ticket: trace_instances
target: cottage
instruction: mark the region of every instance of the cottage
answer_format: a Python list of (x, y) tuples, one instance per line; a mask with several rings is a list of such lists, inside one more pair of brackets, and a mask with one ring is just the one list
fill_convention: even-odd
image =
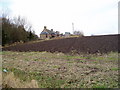
[(40, 34), (40, 38), (43, 39), (47, 39), (54, 38), (59, 36), (59, 31), (55, 31), (57, 32), (53, 31), (53, 29), (50, 30), (46, 28), (48, 27), (44, 26), (44, 28), (42, 32)]
[(65, 37), (70, 37), (70, 32), (65, 32)]

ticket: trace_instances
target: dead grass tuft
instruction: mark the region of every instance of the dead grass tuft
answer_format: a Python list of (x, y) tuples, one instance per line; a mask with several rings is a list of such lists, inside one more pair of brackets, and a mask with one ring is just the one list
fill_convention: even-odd
[(3, 80), (3, 88), (9, 88), (7, 87), (12, 88), (38, 88), (38, 85), (36, 80), (31, 80), (31, 82), (27, 82), (19, 81), (21, 80), (15, 77), (13, 72), (10, 72), (10, 74), (9, 72)]
[(0, 71), (0, 87), (2, 87), (2, 73)]

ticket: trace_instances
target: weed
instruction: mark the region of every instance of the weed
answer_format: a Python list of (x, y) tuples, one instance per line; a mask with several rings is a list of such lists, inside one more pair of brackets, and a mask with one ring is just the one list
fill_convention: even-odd
[(95, 61), (93, 62), (97, 64), (99, 62)]
[(67, 63), (74, 63), (74, 61), (67, 61)]
[(86, 59), (91, 59), (91, 56), (87, 56)]
[(2, 50), (1, 52), (0, 50), (0, 55), (3, 54)]
[(102, 88), (102, 89), (103, 90), (103, 88), (106, 88), (108, 87), (104, 85), (95, 85), (91, 88)]
[(69, 60), (76, 59), (85, 59), (86, 57), (74, 56), (67, 55), (66, 57), (65, 55), (65, 59)]
[(53, 68), (59, 68), (59, 66), (55, 66), (57, 65), (53, 66)]
[(26, 58), (26, 59), (23, 60), (28, 61), (30, 60)]
[(11, 53), (9, 51), (5, 52), (7, 51), (2, 51), (1, 54), (3, 55)]
[(84, 60), (79, 60), (79, 62), (83, 63), (87, 61)]
[(38, 59), (34, 59), (34, 61), (38, 61), (40, 59), (36, 58)]
[(40, 60), (43, 62), (47, 62), (47, 60), (45, 59)]

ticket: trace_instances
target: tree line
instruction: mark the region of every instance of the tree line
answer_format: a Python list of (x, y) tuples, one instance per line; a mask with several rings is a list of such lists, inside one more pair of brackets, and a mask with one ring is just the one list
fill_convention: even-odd
[(29, 24), (25, 18), (21, 18), (20, 16), (12, 18), (8, 17), (9, 16), (2, 15), (2, 46), (4, 46), (6, 44), (11, 44), (17, 42), (28, 42), (29, 41), (38, 39), (38, 36), (37, 36), (32, 28), (32, 25)]

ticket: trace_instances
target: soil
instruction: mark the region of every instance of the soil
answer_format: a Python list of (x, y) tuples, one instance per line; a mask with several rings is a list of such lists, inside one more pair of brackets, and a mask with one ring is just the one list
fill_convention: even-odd
[(118, 43), (120, 43), (120, 42), (118, 42), (119, 37), (120, 39), (120, 34), (117, 34), (113, 35), (106, 35), (90, 36), (85, 36), (81, 37), (69, 38), (54, 40), (50, 40), (41, 42), (31, 43), (26, 43), (18, 45), (7, 47), (3, 48), (3, 51), (18, 51), (22, 52), (31, 51), (41, 51), (56, 52), (71, 53), (69, 52), (78, 53), (105, 53), (113, 51), (114, 52), (120, 52), (120, 49), (118, 47)]

